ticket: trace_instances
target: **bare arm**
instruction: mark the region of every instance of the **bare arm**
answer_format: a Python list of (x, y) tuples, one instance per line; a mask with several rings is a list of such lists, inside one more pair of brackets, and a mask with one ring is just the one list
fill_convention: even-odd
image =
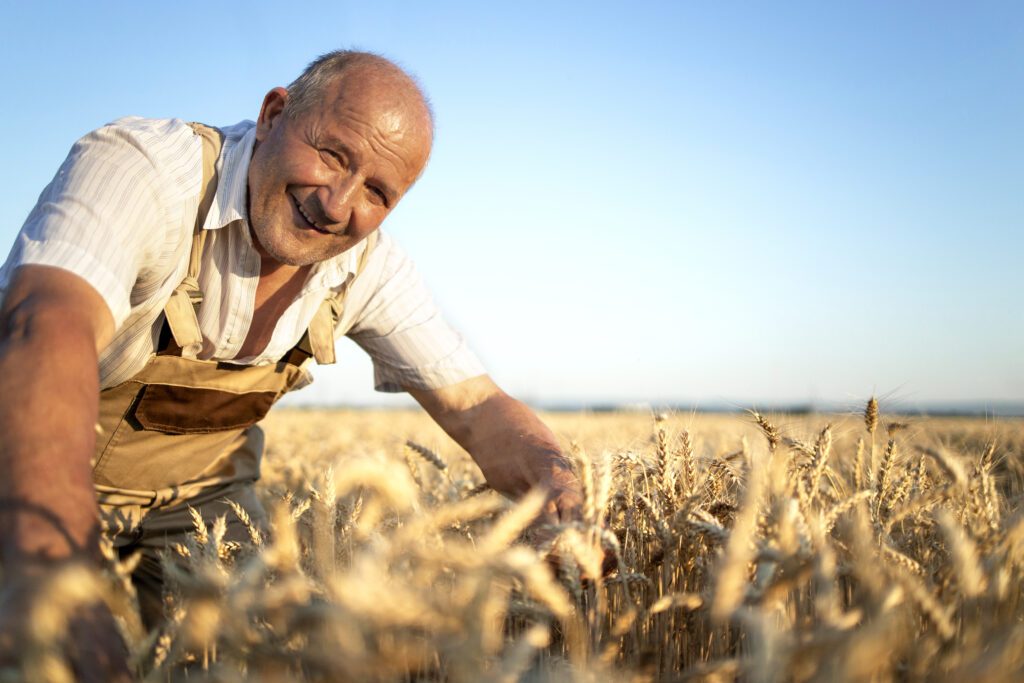
[(103, 298), (84, 280), (64, 270), (42, 266), (23, 266), (15, 272), (0, 311), (0, 488), (0, 558), (11, 571), (43, 561), (90, 558), (96, 554), (98, 533), (97, 505), (92, 484), (90, 460), (94, 451), (99, 389), (97, 353), (113, 336), (113, 319)]
[(552, 521), (577, 517), (581, 500), (578, 482), (570, 469), (553, 434), (526, 405), (506, 394), (487, 375), (437, 390), (409, 389), (410, 393), (441, 427), (475, 459), (490, 486), (502, 493), (516, 498), (536, 486), (546, 487), (550, 492), (550, 502), (546, 513)]

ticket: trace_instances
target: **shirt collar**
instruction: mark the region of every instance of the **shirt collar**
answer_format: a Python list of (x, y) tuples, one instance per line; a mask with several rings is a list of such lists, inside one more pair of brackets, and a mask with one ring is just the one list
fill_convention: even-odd
[(220, 129), (224, 136), (221, 154), (217, 162), (218, 178), (218, 186), (204, 223), (204, 229), (209, 230), (219, 229), (235, 221), (244, 221), (247, 225), (247, 183), (248, 169), (255, 140), (256, 127), (252, 121), (244, 121), (238, 124)]
[[(252, 248), (249, 229), (247, 210), (248, 172), (254, 146), (256, 129), (255, 123), (247, 120), (232, 126), (220, 128), (224, 135), (222, 150), (218, 163), (218, 187), (203, 226), (204, 230), (217, 230), (235, 223), (245, 236), (244, 242)], [(304, 289), (326, 289), (339, 287), (355, 274), (359, 257), (364, 247), (364, 242), (352, 249), (331, 259), (315, 264)]]

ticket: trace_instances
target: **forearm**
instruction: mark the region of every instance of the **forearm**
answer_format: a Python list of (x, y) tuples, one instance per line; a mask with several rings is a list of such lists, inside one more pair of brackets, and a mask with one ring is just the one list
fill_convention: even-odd
[(501, 392), (487, 399), (465, 417), (466, 428), (457, 439), (476, 461), (488, 482), (497, 490), (511, 496), (519, 496), (535, 486), (550, 486), (569, 468), (555, 436), (527, 405)]
[(526, 405), (504, 393), (488, 376), (484, 375), (451, 386), (433, 390), (407, 389), (439, 425), (475, 459), (490, 486), (509, 497), (518, 497), (534, 488), (545, 488), (549, 494), (544, 514), (551, 522), (579, 517), (581, 501), (580, 487), (567, 458), (562, 453), (556, 438), (550, 430)]
[(87, 324), (64, 316), (61, 310), (31, 310), (31, 302), (26, 302), (24, 314), (17, 309), (7, 313), (0, 346), (0, 477), (0, 557), (10, 570), (34, 561), (92, 557), (97, 550), (98, 518), (90, 462), (95, 446), (95, 426), (98, 409), (98, 374), (94, 332)]

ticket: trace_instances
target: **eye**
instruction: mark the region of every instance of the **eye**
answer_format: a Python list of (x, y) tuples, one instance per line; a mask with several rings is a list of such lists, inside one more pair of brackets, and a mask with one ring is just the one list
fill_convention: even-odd
[(334, 150), (327, 148), (321, 148), (319, 151), (322, 158), (330, 164), (337, 165), (341, 167), (346, 167), (347, 165), (346, 161), (343, 155)]
[(384, 206), (385, 208), (389, 208), (389, 203), (387, 195), (379, 187), (372, 186), (368, 186), (370, 193), (371, 201), (375, 204)]

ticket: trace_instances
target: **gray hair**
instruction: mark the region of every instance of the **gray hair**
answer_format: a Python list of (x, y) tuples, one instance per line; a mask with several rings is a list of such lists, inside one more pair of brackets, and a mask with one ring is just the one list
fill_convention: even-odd
[(288, 98), (284, 111), (289, 117), (294, 118), (308, 111), (321, 100), (327, 86), (350, 70), (361, 68), (390, 76), (404, 82), (419, 98), (425, 107), (432, 130), (434, 121), (433, 112), (428, 99), (416, 79), (390, 60), (380, 55), (370, 52), (351, 50), (337, 50), (321, 55), (310, 63), (302, 73), (288, 87)]

